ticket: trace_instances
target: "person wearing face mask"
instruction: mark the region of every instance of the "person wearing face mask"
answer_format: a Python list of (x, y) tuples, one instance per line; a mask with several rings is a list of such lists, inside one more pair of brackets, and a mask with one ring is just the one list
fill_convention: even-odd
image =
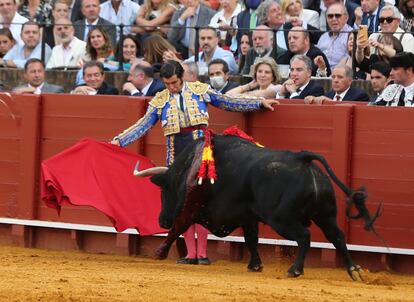
[(209, 63), (208, 68), (208, 73), (210, 81), (210, 85), (218, 92), (224, 94), (228, 91), (238, 86), (238, 84), (229, 80), (229, 69), (228, 65), (225, 60), (219, 59), (214, 59)]

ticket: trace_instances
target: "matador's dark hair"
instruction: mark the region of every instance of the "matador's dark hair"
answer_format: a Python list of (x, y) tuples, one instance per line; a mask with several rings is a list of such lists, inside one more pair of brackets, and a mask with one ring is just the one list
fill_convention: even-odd
[(175, 75), (179, 78), (182, 79), (184, 72), (184, 70), (181, 64), (181, 63), (178, 62), (174, 60), (169, 60), (161, 67), (160, 72), (160, 77), (163, 78), (170, 78)]

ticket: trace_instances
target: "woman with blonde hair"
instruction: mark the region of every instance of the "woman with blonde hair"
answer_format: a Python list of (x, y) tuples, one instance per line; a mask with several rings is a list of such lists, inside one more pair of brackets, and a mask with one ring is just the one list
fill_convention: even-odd
[(297, 24), (296, 26), (303, 26), (303, 22), (304, 22), (317, 28), (321, 27), (320, 26), (319, 14), (315, 11), (307, 9), (304, 9), (302, 0), (282, 0), (281, 3), (282, 12), (286, 15), (286, 22), (291, 22), (294, 24), (296, 24), (298, 20), (302, 21), (301, 25)]
[(239, 86), (225, 93), (230, 96), (243, 94), (244, 95), (262, 97), (268, 97), (269, 91), (273, 91), (272, 92), (273, 99), (276, 94), (275, 91), (277, 91), (281, 77), (278, 71), (278, 66), (274, 59), (270, 57), (264, 57), (259, 59), (251, 68), (250, 75), (253, 79), (251, 82), (245, 85)]
[(143, 4), (139, 7), (138, 15), (135, 22), (137, 26), (132, 27), (132, 32), (141, 34), (146, 33), (150, 33), (156, 31), (158, 27), (161, 33), (166, 34), (169, 29), (161, 26), (169, 24), (173, 13), (177, 10), (177, 6), (170, 0), (145, 0)]

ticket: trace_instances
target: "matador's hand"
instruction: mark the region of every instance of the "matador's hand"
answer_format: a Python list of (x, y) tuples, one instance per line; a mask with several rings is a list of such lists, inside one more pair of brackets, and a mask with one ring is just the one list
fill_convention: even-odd
[(274, 99), (265, 99), (262, 101), (262, 105), (263, 107), (272, 111), (274, 111), (273, 105), (277, 105), (281, 103), (280, 102)]

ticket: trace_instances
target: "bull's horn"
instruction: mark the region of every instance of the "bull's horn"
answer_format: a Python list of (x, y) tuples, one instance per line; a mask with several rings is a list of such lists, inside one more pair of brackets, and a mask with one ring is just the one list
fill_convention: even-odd
[(165, 173), (168, 169), (167, 167), (154, 167), (146, 169), (142, 171), (139, 171), (139, 167), (140, 161), (138, 160), (135, 166), (133, 173), (134, 176), (143, 177), (155, 175), (157, 174), (161, 174)]

